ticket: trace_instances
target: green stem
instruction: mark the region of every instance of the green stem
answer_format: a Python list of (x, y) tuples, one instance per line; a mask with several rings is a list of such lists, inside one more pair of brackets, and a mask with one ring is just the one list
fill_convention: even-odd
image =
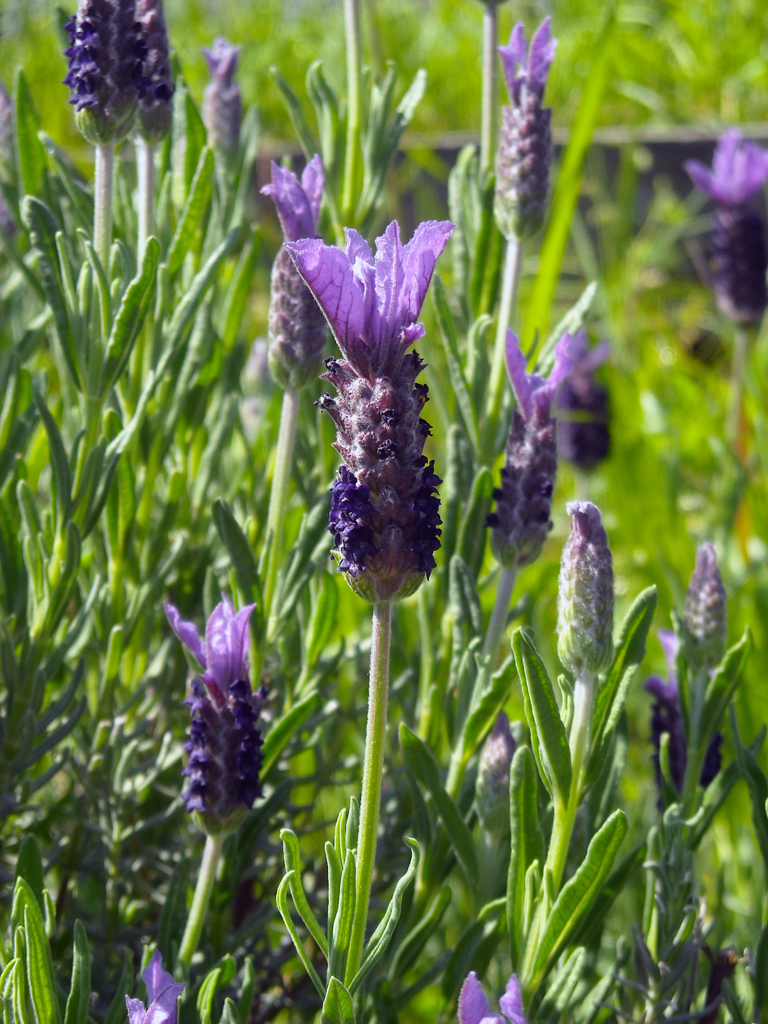
[(507, 330), (514, 312), (517, 299), (523, 256), (523, 242), (513, 237), (507, 240), (506, 246), (498, 317), (489, 387), (486, 423), (483, 441), (483, 453), (486, 464), (492, 463), (497, 455), (496, 448), (497, 437), (503, 402), (505, 378), (505, 350)]
[(361, 151), (360, 139), (361, 127), (361, 60), (362, 56), (360, 10), (360, 0), (344, 0), (344, 10), (346, 45), (347, 81), (347, 130), (342, 200), (342, 220), (347, 225), (352, 217)]
[(154, 183), (155, 179), (154, 158), (154, 147), (142, 140), (136, 140), (136, 154), (138, 185), (138, 220), (139, 224), (138, 243), (138, 250), (140, 257), (143, 252), (147, 239), (154, 233)]
[(375, 857), (386, 729), (391, 629), (391, 606), (387, 601), (374, 604), (373, 614), (369, 682), (369, 694), (356, 865), (356, 902), (346, 969), (345, 983), (349, 986), (357, 973), (361, 960), (365, 935)]
[(192, 959), (197, 949), (207, 910), (224, 841), (224, 835), (207, 836), (202, 860), (192, 903), (176, 961), (176, 973), (185, 976), (188, 972)]
[(489, 2), (484, 5), (483, 32), (483, 67), (480, 166), (482, 181), (493, 169), (498, 85), (498, 8), (496, 2)]
[[(516, 565), (502, 570), (497, 589), (492, 613), (482, 651), (482, 667), (476, 680), (468, 715), (475, 708), (490, 684), (496, 664), (498, 652), (506, 624), (516, 579), (517, 569)], [(455, 798), (458, 796), (466, 768), (476, 749), (464, 748), (463, 733), (453, 750), (446, 782), (446, 791)]]
[(282, 554), (283, 526), (286, 513), (287, 493), (292, 468), (299, 407), (299, 392), (295, 390), (285, 390), (283, 397), (280, 425), (272, 481), (265, 542), (265, 549), (267, 564), (264, 591), (264, 602), (269, 618), (268, 635), (272, 636), (277, 620), (276, 610), (273, 606), (278, 569)]
[(726, 426), (726, 437), (731, 446), (735, 447), (738, 440), (743, 398), (744, 383), (749, 337), (748, 331), (742, 326), (737, 326), (735, 331), (730, 383), (730, 388)]
[(112, 237), (112, 206), (114, 171), (114, 143), (96, 145), (95, 162), (94, 195), (95, 202), (94, 215), (94, 246), (105, 271), (109, 276), (109, 260)]

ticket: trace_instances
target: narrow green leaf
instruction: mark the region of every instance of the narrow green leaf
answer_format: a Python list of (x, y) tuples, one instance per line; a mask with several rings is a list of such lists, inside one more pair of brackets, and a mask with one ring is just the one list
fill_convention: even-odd
[(352, 1000), (350, 993), (336, 977), (331, 977), (328, 985), (328, 989), (323, 1004), (321, 1018), (321, 1024), (355, 1024), (355, 1019)]
[(388, 975), (392, 979), (398, 979), (404, 977), (407, 971), (413, 966), (429, 939), (438, 927), (452, 899), (452, 891), (450, 885), (445, 885), (437, 892), (422, 918), (404, 938), (392, 960)]
[(510, 857), (507, 884), (507, 921), (513, 969), (519, 970), (524, 944), (525, 879), (528, 869), (535, 860), (543, 865), (545, 853), (544, 840), (539, 823), (537, 794), (538, 782), (535, 764), (530, 749), (522, 744), (515, 752), (510, 769), (510, 822), (511, 836)]
[(214, 966), (205, 976), (198, 993), (196, 1006), (201, 1024), (211, 1024), (213, 1004), (214, 997), (222, 982), (222, 966)]
[(125, 996), (130, 994), (133, 988), (134, 979), (133, 962), (133, 950), (127, 946), (123, 950), (123, 964), (120, 976), (113, 996), (106, 1013), (103, 1024), (123, 1024), (126, 1017), (126, 1011)]
[(446, 292), (439, 275), (434, 273), (430, 291), (436, 312), (438, 324), (444, 343), (451, 380), (467, 435), (470, 441), (475, 457), (479, 458), (479, 439), (476, 414), (470, 394), (462, 365), (455, 322), (449, 306)]
[(214, 155), (212, 150), (206, 146), (202, 150), (182, 213), (175, 232), (166, 261), (169, 275), (173, 276), (181, 267), (201, 221), (210, 198), (214, 168)]
[[(688, 845), (691, 850), (695, 850), (708, 830), (716, 814), (727, 798), (732, 788), (739, 776), (739, 763), (735, 760), (720, 771), (704, 792), (699, 810), (689, 823)], [(766, 726), (763, 725), (754, 741), (747, 747), (752, 754), (756, 758), (763, 744), (766, 734)]]
[(431, 752), (420, 738), (403, 723), (400, 727), (400, 740), (405, 762), (412, 774), (430, 793), (460, 863), (471, 886), (476, 889), (478, 883), (479, 871), (475, 846), (472, 836), (455, 802), (446, 791), (441, 780), (438, 766)]
[(766, 872), (768, 873), (768, 812), (766, 805), (768, 798), (768, 781), (756, 758), (749, 749), (744, 747), (741, 739), (734, 705), (732, 703), (728, 709), (735, 751), (740, 773), (747, 785), (750, 797), (753, 825)]
[(572, 124), (572, 131), (560, 167), (551, 203), (548, 221), (539, 259), (539, 267), (522, 322), (524, 326), (521, 339), (521, 349), (528, 351), (538, 333), (546, 333), (552, 302), (569, 236), (571, 223), (580, 192), (585, 158), (590, 145), (611, 65), (613, 36), (616, 23), (616, 2), (609, 2), (604, 9), (603, 26), (591, 50), (592, 62)]
[(253, 283), (253, 276), (261, 249), (261, 236), (259, 230), (254, 228), (244, 247), (227, 290), (222, 308), (219, 331), (225, 351), (230, 351), (236, 341), (243, 324), (243, 319)]
[(213, 504), (213, 517), (216, 528), (229, 556), (241, 594), (246, 602), (257, 604), (252, 617), (252, 628), (257, 641), (262, 637), (264, 625), (263, 594), (257, 563), (250, 544), (226, 502), (218, 497)]
[(318, 693), (314, 692), (310, 694), (294, 706), (274, 724), (264, 742), (261, 774), (264, 779), (290, 740), (301, 728), (316, 708), (319, 697)]
[(276, 899), (277, 906), (286, 927), (288, 931), (300, 960), (322, 999), (325, 995), (325, 988), (313, 965), (307, 956), (300, 938), (293, 923), (288, 905), (287, 898), (291, 879), (286, 875), (282, 880), (277, 890)]
[(597, 281), (592, 281), (586, 287), (579, 298), (558, 323), (537, 353), (535, 365), (535, 372), (542, 376), (548, 376), (554, 364), (554, 347), (566, 332), (575, 335), (584, 323), (586, 315), (591, 306), (597, 291)]
[(13, 92), (14, 120), (14, 136), (18, 176), (23, 194), (30, 196), (42, 196), (46, 171), (46, 160), (45, 151), (38, 137), (40, 122), (26, 78), (19, 67), (15, 73)]
[(642, 868), (647, 856), (647, 844), (644, 842), (637, 845), (619, 864), (611, 873), (602, 887), (587, 917), (583, 919), (581, 924), (571, 936), (570, 944), (590, 946), (594, 941), (616, 899), (633, 876)]
[(130, 356), (134, 342), (143, 326), (154, 297), (159, 255), (159, 243), (152, 236), (146, 244), (138, 274), (131, 282), (125, 292), (113, 324), (107, 344), (99, 388), (100, 395), (105, 396), (118, 380)]
[(271, 67), (270, 71), (280, 93), (306, 158), (311, 159), (313, 155), (319, 151), (319, 145), (307, 121), (298, 97), (294, 91), (275, 67)]
[(238, 1011), (239, 1017), (242, 1022), (248, 1022), (255, 994), (256, 984), (256, 975), (251, 957), (246, 957), (243, 964), (243, 979), (238, 1002)]
[(350, 848), (346, 848), (341, 878), (338, 907), (332, 932), (329, 936), (330, 948), (328, 976), (343, 977), (345, 973), (356, 903), (356, 863), (355, 856)]
[(469, 497), (465, 507), (457, 544), (457, 552), (465, 561), (470, 571), (475, 577), (479, 574), (485, 550), (487, 530), (478, 525), (483, 524), (490, 509), (491, 497), (494, 486), (493, 475), (487, 467), (481, 466), (477, 471), (473, 480)]
[(190, 861), (184, 858), (177, 865), (172, 874), (160, 918), (157, 946), (165, 963), (172, 964), (176, 962), (180, 941), (187, 915), (187, 888), (190, 871)]
[(22, 842), (17, 859), (16, 870), (16, 878), (22, 877), (34, 894), (41, 913), (44, 909), (44, 870), (41, 850), (38, 842), (34, 835), (27, 835)]
[(286, 872), (286, 877), (290, 878), (289, 887), (297, 910), (305, 925), (327, 960), (329, 956), (328, 942), (306, 898), (301, 880), (301, 859), (298, 839), (291, 829), (283, 828), (280, 833), (280, 837), (283, 844), (284, 860)]
[(701, 745), (705, 748), (718, 728), (726, 708), (732, 701), (736, 690), (740, 682), (752, 649), (752, 636), (748, 626), (741, 640), (727, 652), (721, 664), (714, 673), (707, 686), (700, 728)]
[(530, 991), (536, 990), (560, 954), (569, 944), (574, 933), (594, 904), (611, 870), (618, 849), (627, 831), (627, 819), (622, 810), (615, 810), (591, 841), (584, 860), (574, 875), (562, 889), (550, 913), (538, 942), (530, 974)]
[(513, 636), (512, 646), (518, 672), (522, 686), (525, 711), (533, 743), (533, 748), (540, 774), (551, 795), (559, 798), (564, 805), (568, 803), (572, 774), (571, 757), (564, 725), (560, 717), (554, 689), (542, 660), (532, 641), (520, 628)]
[(43, 921), (36, 903), (26, 905), (24, 912), (24, 921), (26, 937), (26, 970), (30, 997), (37, 1024), (61, 1024), (61, 1011), (57, 996), (51, 951)]
[(52, 491), (54, 514), (58, 527), (62, 526), (69, 514), (71, 499), (71, 474), (69, 462), (59, 429), (36, 385), (33, 385), (33, 396), (48, 439), (52, 479)]
[(86, 931), (80, 920), (76, 920), (74, 927), (73, 959), (70, 990), (66, 1005), (65, 1020), (64, 1024), (87, 1024), (91, 992), (91, 970), (90, 955)]

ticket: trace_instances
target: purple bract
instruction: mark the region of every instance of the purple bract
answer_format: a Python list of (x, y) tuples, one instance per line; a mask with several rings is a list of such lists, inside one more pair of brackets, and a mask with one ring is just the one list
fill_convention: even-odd
[(572, 338), (568, 353), (573, 362), (573, 369), (557, 390), (556, 398), (558, 455), (582, 469), (591, 469), (608, 456), (610, 447), (608, 392), (594, 377), (595, 370), (609, 357), (610, 349), (608, 342), (602, 342), (590, 349), (586, 331), (582, 328)]
[(551, 36), (551, 18), (547, 16), (536, 31), (531, 40), (530, 48), (527, 48), (524, 26), (518, 21), (513, 28), (508, 46), (498, 48), (508, 91), (511, 103), (519, 105), (523, 88), (542, 97), (545, 89), (549, 70), (555, 56), (557, 40)]
[(523, 419), (530, 420), (536, 412), (542, 419), (549, 417), (551, 408), (557, 389), (573, 370), (573, 357), (572, 348), (575, 341), (567, 331), (554, 347), (554, 363), (548, 377), (527, 373), (527, 360), (520, 348), (519, 340), (512, 330), (508, 328), (505, 349), (506, 366)]
[(276, 207), (286, 241), (293, 242), (303, 239), (314, 239), (317, 235), (317, 223), (321, 206), (324, 176), (321, 158), (316, 154), (305, 166), (300, 182), (293, 172), (271, 161), (272, 182), (261, 189), (262, 194), (270, 196)]
[(148, 996), (148, 1007), (140, 1000), (125, 996), (129, 1024), (178, 1024), (178, 998), (186, 987), (186, 983), (177, 983), (171, 975), (163, 969), (161, 952), (156, 949), (143, 973)]
[(515, 973), (508, 980), (505, 992), (498, 1001), (503, 1014), (491, 1013), (487, 998), (474, 970), (467, 977), (462, 987), (458, 1004), (458, 1016), (459, 1024), (527, 1024), (522, 1002), (522, 997)]
[(719, 139), (714, 155), (711, 169), (696, 160), (686, 161), (685, 168), (696, 186), (722, 206), (740, 206), (746, 203), (762, 186), (768, 176), (768, 152), (762, 150), (753, 143), (744, 140), (738, 129), (728, 129)]

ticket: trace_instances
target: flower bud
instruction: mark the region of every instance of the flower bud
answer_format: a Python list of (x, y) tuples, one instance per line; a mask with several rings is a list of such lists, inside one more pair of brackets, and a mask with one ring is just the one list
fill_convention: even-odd
[(510, 831), (509, 786), (510, 768), (516, 747), (506, 713), (502, 711), (498, 716), (492, 731), (486, 740), (480, 755), (476, 785), (476, 804), (479, 820), (483, 829), (495, 838), (504, 838)]
[(527, 53), (525, 36), (522, 24), (518, 22), (513, 30), (509, 47), (499, 47), (511, 104), (502, 108), (502, 120), (497, 158), (495, 209), (497, 223), (506, 237), (531, 238), (540, 228), (545, 218), (551, 154), (551, 109), (541, 107), (549, 68), (554, 57), (556, 42), (550, 35), (550, 19), (546, 18), (534, 35)]
[(691, 642), (691, 653), (695, 662), (709, 670), (713, 668), (721, 661), (726, 649), (727, 622), (726, 617), (726, 596), (718, 568), (714, 546), (709, 542), (699, 545), (696, 557), (696, 564), (686, 594), (684, 617)]
[(136, 11), (146, 49), (142, 71), (144, 90), (139, 103), (137, 115), (137, 131), (142, 140), (151, 145), (157, 144), (166, 137), (172, 126), (172, 102), (174, 87), (171, 69), (167, 31), (163, 13), (162, 0), (137, 0)]
[(76, 107), (76, 122), (83, 135), (93, 144), (106, 144), (120, 141), (131, 129), (139, 97), (143, 90), (142, 68), (146, 50), (135, 14), (135, 0), (79, 0), (78, 11), (66, 25), (71, 44), (64, 54), (69, 57), (69, 71), (64, 81), (71, 89), (70, 103)]
[(594, 504), (584, 501), (568, 502), (567, 511), (572, 517), (571, 532), (562, 554), (558, 596), (558, 652), (561, 662), (576, 677), (586, 674), (594, 675), (607, 668), (611, 662), (613, 651), (612, 629), (614, 600), (612, 558), (599, 510)]
[(215, 150), (227, 156), (234, 154), (237, 150), (239, 143), (241, 116), (241, 105), (240, 90), (234, 79), (241, 47), (232, 45), (224, 37), (217, 37), (211, 49), (203, 48), (202, 52), (206, 60), (211, 78), (204, 91), (202, 116), (208, 135), (208, 144)]

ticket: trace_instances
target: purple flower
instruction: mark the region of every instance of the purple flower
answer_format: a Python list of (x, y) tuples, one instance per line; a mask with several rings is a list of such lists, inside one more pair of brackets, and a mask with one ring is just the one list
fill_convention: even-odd
[(239, 87), (234, 79), (241, 47), (232, 45), (224, 37), (217, 37), (211, 48), (202, 48), (211, 78), (204, 91), (202, 115), (208, 135), (208, 141), (212, 148), (230, 157), (237, 150), (239, 142), (241, 115), (241, 103)]
[(429, 393), (426, 385), (415, 382), (424, 365), (417, 354), (406, 349), (425, 332), (418, 318), (436, 262), (453, 229), (447, 222), (428, 222), (419, 226), (409, 244), (401, 245), (398, 225), (393, 222), (378, 240), (375, 259), (366, 241), (355, 231), (347, 230), (345, 251), (313, 239), (285, 244), (326, 316), (345, 359), (327, 359), (325, 378), (335, 386), (337, 398), (325, 393), (317, 404), (331, 415), (337, 427), (336, 447), (345, 462), (333, 487), (329, 522), (338, 566), (358, 593), (371, 601), (396, 600), (413, 593), (435, 566), (434, 552), (439, 548), (439, 499), (435, 490), (440, 481), (422, 451), (431, 427), (420, 415)]
[(527, 565), (537, 558), (552, 526), (550, 514), (557, 469), (557, 456), (555, 434), (556, 425), (550, 411), (559, 386), (572, 370), (570, 351), (571, 337), (566, 333), (555, 347), (553, 368), (548, 378), (527, 372), (526, 360), (515, 334), (510, 329), (507, 334), (506, 351), (507, 366), (518, 406), (514, 411), (506, 447), (500, 485), (492, 494), (497, 508), (485, 520), (491, 529), (491, 545), (498, 560), (507, 567)]
[(71, 43), (65, 53), (69, 60), (69, 72), (63, 81), (71, 88), (70, 102), (75, 106), (78, 127), (88, 140), (95, 144), (115, 142), (125, 137), (131, 127), (138, 100), (144, 89), (142, 66), (147, 51), (136, 19), (135, 0), (79, 0), (78, 9), (65, 26)]
[[(676, 661), (680, 645), (679, 639), (673, 632), (658, 630), (657, 635), (667, 661), (668, 673), (666, 683), (660, 676), (654, 675), (645, 680), (644, 689), (655, 698), (651, 716), (651, 739), (654, 749), (653, 759), (657, 788), (663, 793), (663, 783), (660, 760), (661, 736), (666, 733), (668, 737), (668, 760), (670, 777), (674, 788), (679, 795), (683, 792), (687, 762), (687, 741), (676, 673)], [(701, 770), (699, 782), (705, 789), (720, 771), (721, 763), (720, 747), (723, 736), (715, 733), (707, 749)], [(664, 806), (660, 797), (659, 806)]]
[(572, 339), (568, 353), (573, 362), (572, 371), (558, 388), (556, 398), (558, 455), (582, 469), (591, 469), (608, 456), (610, 447), (610, 434), (608, 424), (608, 394), (605, 388), (594, 379), (594, 372), (610, 353), (610, 345), (604, 341), (590, 350), (586, 331), (582, 328)]
[(550, 35), (551, 18), (546, 18), (535, 32), (528, 50), (523, 25), (518, 21), (512, 32), (509, 45), (499, 49), (511, 105), (503, 108), (497, 162), (495, 212), (500, 228), (507, 237), (530, 238), (540, 229), (544, 219), (548, 189), (551, 148), (551, 109), (541, 107), (549, 69), (554, 58), (557, 41)]
[(303, 239), (309, 239), (317, 237), (317, 223), (319, 215), (324, 183), (323, 167), (320, 156), (316, 154), (305, 166), (300, 183), (295, 173), (271, 161), (272, 182), (261, 189), (262, 194), (270, 196), (275, 204), (286, 241), (294, 242)]
[(714, 155), (712, 169), (695, 160), (686, 161), (685, 167), (695, 186), (716, 201), (719, 205), (733, 207), (744, 205), (762, 186), (768, 176), (768, 152), (761, 150), (753, 143), (744, 140), (740, 131), (736, 129), (728, 129), (719, 139)]
[[(301, 389), (315, 379), (319, 373), (326, 336), (326, 323), (322, 311), (304, 282), (288, 250), (282, 246), (273, 264), (269, 316), (269, 365), (275, 380), (285, 389)], [(319, 156), (315, 155), (305, 168), (300, 182), (291, 171), (272, 163), (272, 183), (261, 189), (262, 193), (271, 196), (277, 209), (286, 241), (292, 242), (316, 236), (324, 179), (322, 164)]]
[(716, 148), (711, 170), (697, 161), (688, 161), (685, 166), (695, 185), (715, 201), (711, 245), (712, 269), (717, 303), (722, 312), (734, 322), (759, 322), (768, 303), (768, 292), (765, 279), (768, 260), (763, 222), (757, 214), (748, 210), (746, 204), (768, 177), (768, 153), (743, 140), (740, 131), (731, 128), (722, 135)]
[(491, 1013), (487, 999), (474, 970), (467, 977), (462, 987), (458, 1004), (458, 1016), (459, 1024), (527, 1024), (522, 1002), (522, 997), (515, 973), (508, 980), (505, 992), (498, 1001), (503, 1015)]
[(257, 721), (268, 690), (263, 685), (254, 693), (248, 678), (248, 620), (255, 606), (247, 606), (236, 613), (229, 599), (225, 597), (211, 614), (207, 624), (205, 642), (201, 641), (194, 624), (182, 620), (176, 608), (169, 604), (165, 605), (166, 614), (173, 630), (205, 671), (192, 677), (189, 696), (185, 702), (190, 708), (189, 740), (184, 744), (189, 760), (182, 773), (188, 777), (188, 787), (184, 795), (188, 812), (199, 812), (202, 825), (210, 835), (230, 830), (261, 793), (259, 774), (262, 763), (262, 740)]
[(126, 995), (125, 1000), (130, 1024), (178, 1024), (178, 998), (185, 988), (187, 983), (176, 983), (171, 975), (163, 969), (161, 953), (156, 949), (143, 973), (148, 996), (148, 1004), (146, 1008), (140, 999), (132, 999)]
[(162, 0), (137, 0), (136, 13), (146, 50), (142, 68), (143, 84), (143, 94), (139, 103), (137, 118), (139, 136), (149, 144), (155, 144), (163, 140), (170, 130), (172, 122), (172, 103), (174, 84), (171, 69), (167, 31), (163, 13)]

